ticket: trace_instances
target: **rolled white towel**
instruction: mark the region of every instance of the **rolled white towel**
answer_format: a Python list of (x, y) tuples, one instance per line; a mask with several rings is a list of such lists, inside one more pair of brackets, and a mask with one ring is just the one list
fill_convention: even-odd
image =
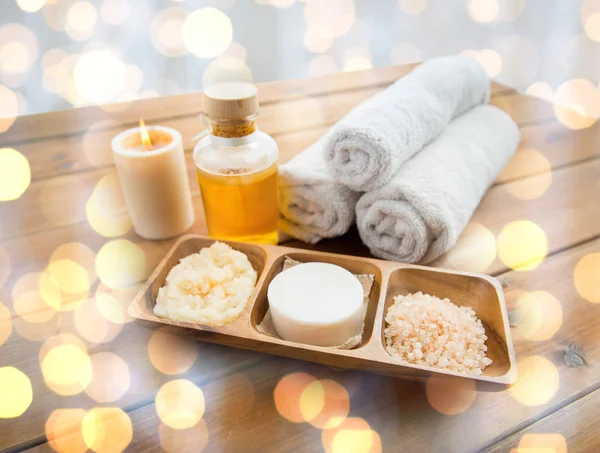
[(421, 262), (427, 263), (439, 257), (454, 245), (486, 191), (518, 147), (520, 134), (517, 126), (508, 114), (492, 105), (478, 106), (456, 119), (447, 127), (446, 131), (407, 162), (401, 168), (385, 186), (362, 196), (356, 206), (358, 230), (362, 240), (370, 249), (373, 255), (386, 259), (411, 263)]
[(355, 220), (355, 207), (360, 194), (354, 192), (341, 184), (335, 182), (326, 169), (322, 150), (323, 138), (285, 164), (281, 165), (279, 169), (280, 182), (279, 187), (279, 205), (281, 214), (280, 227), (286, 233), (305, 242), (314, 244), (324, 238), (336, 237), (346, 233)]
[(489, 79), (481, 64), (471, 58), (454, 56), (433, 59), (423, 64), (386, 89), (352, 109), (345, 117), (332, 128), (324, 148), (326, 165), (334, 179), (357, 191), (373, 190), (387, 183), (404, 162), (441, 133), (451, 120), (475, 106), (489, 101), (491, 88)]

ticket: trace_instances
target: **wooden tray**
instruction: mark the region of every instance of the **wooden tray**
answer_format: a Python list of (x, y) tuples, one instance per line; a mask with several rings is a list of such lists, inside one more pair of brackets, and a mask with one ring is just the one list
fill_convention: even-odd
[[(139, 319), (192, 329), (201, 335), (193, 335), (204, 341), (212, 342), (340, 367), (358, 369), (407, 379), (424, 381), (433, 373), (445, 376), (455, 384), (472, 384), (471, 380), (478, 380), (478, 390), (501, 390), (516, 381), (516, 364), (502, 288), (496, 279), (489, 276), (392, 262), (277, 246), (259, 245), (222, 241), (247, 255), (258, 274), (258, 280), (254, 292), (241, 316), (235, 322), (219, 327), (173, 321), (155, 316), (153, 312), (157, 294), (171, 268), (182, 258), (211, 245), (216, 240), (196, 235), (187, 235), (180, 238), (161, 262), (129, 306), (128, 315)], [(257, 327), (264, 318), (268, 305), (266, 293), (270, 282), (281, 270), (286, 256), (301, 262), (317, 261), (337, 264), (356, 274), (371, 274), (375, 276), (366, 314), (364, 331), (360, 345), (350, 351), (296, 343), (258, 333)], [(385, 314), (395, 295), (413, 293), (418, 291), (449, 299), (459, 306), (471, 306), (484, 325), (487, 337), (488, 355), (494, 362), (479, 376), (469, 376), (433, 368), (408, 364), (390, 355), (384, 347)]]

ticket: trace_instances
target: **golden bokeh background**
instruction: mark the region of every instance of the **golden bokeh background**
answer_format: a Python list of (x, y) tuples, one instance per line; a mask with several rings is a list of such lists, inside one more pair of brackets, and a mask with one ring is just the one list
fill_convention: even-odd
[[(595, 0), (577, 0), (564, 7), (537, 7), (526, 0), (455, 0), (439, 8), (427, 0), (387, 0), (368, 4), (353, 0), (247, 0), (216, 0), (202, 4), (176, 0), (168, 4), (156, 1), (138, 2), (130, 0), (6, 0), (0, 26), (0, 133), (9, 128), (18, 114), (57, 110), (75, 106), (124, 102), (151, 97), (200, 90), (205, 85), (225, 80), (270, 81), (414, 62), (449, 53), (465, 55), (479, 60), (491, 76), (522, 91), (554, 101), (556, 118), (571, 129), (591, 127), (600, 115), (599, 66), (591, 57), (600, 51), (600, 7)], [(435, 37), (457, 24), (461, 35), (441, 40)], [(415, 25), (433, 26), (439, 31), (435, 34), (416, 32)], [(577, 22), (559, 21), (560, 17), (569, 14), (577, 18)], [(532, 23), (549, 23), (548, 29), (533, 28)], [(253, 28), (244, 24), (249, 14), (253, 16)], [(454, 17), (451, 25), (441, 20), (449, 14)], [(481, 34), (487, 27), (495, 32)]]
[[(491, 78), (551, 103), (550, 113), (564, 131), (590, 131), (600, 116), (600, 1), (582, 0), (540, 8), (533, 0), (452, 0), (441, 7), (432, 0), (214, 0), (199, 3), (190, 0), (3, 0), (0, 22), (0, 207), (17, 206), (27, 219), (4, 219), (13, 229), (21, 222), (31, 238), (0, 251), (0, 355), (16, 341), (26, 341), (37, 367), (20, 369), (0, 363), (0, 421), (42, 416), (48, 442), (57, 453), (120, 452), (132, 446), (136, 432), (134, 402), (144, 401), (158, 419), (148, 433), (167, 452), (202, 451), (237, 434), (219, 425), (251, 424), (257, 410), (285, 434), (294, 428), (311, 439), (315, 448), (328, 453), (380, 453), (386, 449), (377, 429), (391, 424), (371, 415), (369, 379), (306, 370), (307, 366), (264, 379), (239, 371), (206, 384), (200, 379), (232, 359), (224, 352), (222, 362), (202, 353), (200, 344), (166, 328), (139, 330), (127, 313), (129, 303), (164, 251), (164, 245), (143, 241), (134, 234), (112, 162), (110, 139), (120, 124), (119, 115), (136, 107), (132, 101), (198, 91), (213, 83), (236, 80), (259, 82), (333, 74), (423, 61), (438, 55), (458, 54), (478, 60)], [(518, 207), (519, 216), (489, 224), (477, 218), (470, 222), (456, 244), (436, 265), (469, 272), (518, 271), (523, 280), (536, 273), (557, 248), (551, 229), (529, 207), (546, 200), (558, 184), (560, 157), (550, 152), (553, 136), (548, 134), (543, 143), (526, 143), (502, 172), (492, 193), (507, 193)], [(51, 150), (55, 160), (35, 162), (27, 142), (2, 145), (3, 135), (19, 128), (18, 116), (83, 106), (99, 106), (101, 115), (82, 132), (68, 139), (69, 149)], [(510, 313), (519, 315), (512, 336), (527, 348), (566, 338), (566, 295), (546, 290), (542, 284), (515, 292)], [(521, 411), (552, 404), (561, 389), (562, 363), (519, 347), (518, 381), (502, 396)], [(434, 375), (415, 392), (436, 417), (470, 418), (484, 400), (474, 384), (466, 387)], [(562, 275), (587, 308), (600, 302), (600, 253), (590, 251)], [(310, 121), (276, 104), (268, 120), (290, 130), (331, 123), (328, 102), (301, 95), (293, 99), (298, 112), (311, 111)], [(566, 439), (558, 433), (523, 435), (516, 451), (567, 451)], [(47, 256), (26, 260), (42, 247), (35, 232), (69, 228), (68, 240), (53, 244)], [(34, 405), (51, 401), (53, 411), (40, 415)], [(403, 414), (404, 400), (389, 399), (394, 411)], [(372, 74), (363, 74), (364, 81), (375, 83)], [(561, 20), (570, 13), (575, 20)]]

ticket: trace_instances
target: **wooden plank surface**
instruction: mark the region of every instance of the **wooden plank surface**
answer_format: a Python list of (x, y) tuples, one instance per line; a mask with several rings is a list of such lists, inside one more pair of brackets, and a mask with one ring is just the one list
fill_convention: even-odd
[[(58, 226), (64, 226), (86, 222), (86, 203), (99, 181), (114, 173), (112, 162), (112, 153), (107, 144), (111, 141), (107, 136), (92, 141), (98, 146), (104, 146), (109, 164), (99, 169), (83, 168), (90, 171), (73, 171), (50, 178), (34, 179), (26, 193), (18, 200), (0, 205), (0, 217), (7, 219), (0, 227), (0, 239), (22, 236)], [(374, 89), (352, 93), (352, 101), (337, 99), (336, 107), (327, 109), (326, 117), (320, 114), (321, 108), (318, 104), (299, 111), (294, 107), (287, 108), (288, 104), (280, 104), (280, 109), (288, 111), (290, 115), (302, 115), (303, 120), (298, 120), (300, 130), (310, 121), (319, 133), (323, 131), (323, 124), (327, 124), (340, 118), (353, 106), (357, 98), (362, 100), (376, 92)], [(518, 106), (524, 104), (521, 97), (510, 95), (504, 103), (504, 107), (517, 109), (512, 115), (518, 123), (528, 123), (530, 116), (520, 116)], [(301, 142), (302, 146), (296, 146), (292, 149), (283, 146), (281, 151), (283, 163), (313, 141), (314, 135), (309, 133), (306, 138), (311, 140)], [(197, 197), (199, 193), (192, 157), (188, 152), (187, 159), (192, 194)], [(47, 156), (51, 154), (39, 150), (27, 156), (31, 165), (36, 166), (36, 160), (39, 155), (42, 161), (39, 165), (45, 168), (53, 168), (46, 163)], [(536, 103), (536, 109), (544, 119), (550, 118), (551, 112)], [(62, 144), (59, 149), (65, 146), (85, 160), (85, 156), (79, 148), (72, 148), (72, 144)], [(116, 177), (109, 180), (115, 191), (119, 191)], [(10, 212), (19, 212), (24, 215), (11, 216)], [(285, 140), (287, 133), (275, 138)], [(273, 114), (275, 118), (286, 118), (278, 115)], [(274, 120), (265, 124), (274, 124)], [(121, 212), (126, 209), (122, 205)], [(281, 119), (282, 124), (286, 119)]]
[[(600, 314), (600, 304), (591, 304), (575, 294), (570, 281), (573, 270), (581, 257), (600, 251), (600, 239), (548, 258), (538, 269), (529, 273), (511, 272), (503, 275), (502, 279), (509, 282), (507, 293), (518, 290), (547, 291), (561, 302), (563, 323), (551, 340), (531, 341), (520, 335), (520, 330), (514, 330), (517, 356), (523, 364), (530, 357), (541, 356), (558, 372), (559, 380), (556, 392), (542, 370), (527, 366), (521, 369), (521, 379), (531, 384), (513, 392), (509, 390), (499, 393), (475, 393), (471, 405), (465, 403), (470, 392), (452, 392), (454, 396), (440, 402), (438, 388), (395, 379), (352, 371), (344, 371), (278, 358), (267, 358), (237, 372), (235, 380), (228, 376), (210, 382), (196, 381), (207, 397), (207, 409), (204, 417), (209, 439), (206, 451), (223, 451), (266, 452), (291, 451), (310, 452), (321, 451), (321, 431), (306, 423), (295, 424), (283, 419), (276, 409), (274, 391), (280, 379), (291, 373), (305, 372), (319, 379), (333, 379), (345, 387), (349, 394), (351, 416), (365, 419), (382, 439), (385, 452), (466, 452), (486, 449), (518, 427), (529, 425), (566, 405), (572, 400), (598, 386), (600, 375), (600, 334), (595, 321)], [(159, 427), (162, 423), (153, 404), (130, 412), (134, 435), (131, 451), (160, 451)], [(565, 361), (565, 352), (574, 342), (586, 357), (587, 366), (568, 367)], [(234, 428), (226, 421), (231, 415), (227, 408), (241, 406)], [(432, 406), (434, 400), (441, 411), (465, 410), (453, 415), (441, 413)]]
[(528, 453), (527, 449), (560, 453), (583, 453), (600, 451), (600, 437), (597, 435), (600, 421), (600, 390), (595, 390), (543, 419), (503, 440), (490, 449), (488, 453)]
[[(570, 333), (539, 344), (517, 339), (517, 357), (534, 354), (547, 355), (559, 368), (561, 386), (555, 397), (540, 407), (530, 408), (516, 403), (509, 394), (478, 395), (472, 406), (461, 416), (442, 416), (431, 409), (423, 389), (416, 385), (356, 372), (340, 372), (323, 367), (205, 344), (192, 345), (200, 357), (183, 376), (201, 385), (207, 399), (206, 427), (210, 437), (206, 451), (244, 451), (241, 439), (252, 439), (252, 451), (321, 451), (321, 431), (306, 424), (290, 424), (275, 411), (272, 390), (284, 374), (300, 370), (318, 377), (332, 377), (349, 391), (353, 416), (364, 417), (380, 435), (386, 452), (401, 444), (404, 451), (419, 451), (412, 448), (432, 448), (446, 436), (459, 451), (485, 447), (553, 412), (600, 380), (595, 365), (579, 369), (565, 369), (553, 354), (562, 352), (566, 340), (573, 340), (588, 353), (588, 364), (596, 360), (595, 339), (591, 326), (576, 327), (586, 313), (595, 315), (595, 307), (575, 295), (572, 283), (573, 266), (581, 256), (598, 250), (597, 238), (600, 234), (597, 176), (600, 133), (597, 125), (583, 131), (572, 131), (554, 121), (551, 105), (495, 85), (493, 103), (508, 111), (521, 124), (523, 140), (517, 156), (486, 196), (472, 219), (496, 235), (511, 221), (530, 220), (540, 226), (547, 236), (549, 258), (533, 273), (506, 272), (509, 268), (496, 258), (483, 270), (498, 275), (524, 290), (548, 290), (563, 303), (564, 321), (560, 332)], [(85, 204), (98, 181), (113, 171), (106, 143), (125, 124), (134, 124), (140, 111), (165, 112), (164, 105), (179, 113), (172, 123), (190, 138), (198, 129), (195, 106), (190, 106), (184, 98), (134, 102), (129, 109), (109, 114), (118, 124), (104, 125), (86, 138), (83, 133), (94, 122), (106, 117), (96, 108), (79, 110), (85, 120), (77, 122), (69, 111), (42, 117), (21, 118), (2, 140), (13, 140), (31, 163), (34, 181), (20, 201), (1, 204), (0, 247), (10, 255), (10, 274), (4, 286), (10, 289), (26, 273), (43, 271), (57, 247), (68, 242), (84, 243), (95, 254), (109, 239), (95, 232), (86, 221)], [(275, 134), (285, 161), (317, 138), (355, 103), (369, 96), (411, 68), (393, 68), (369, 73), (348, 74), (308, 81), (279, 82), (261, 87), (261, 95), (268, 100), (261, 116), (263, 129)], [(159, 422), (152, 401), (159, 387), (171, 378), (157, 370), (148, 359), (148, 344), (154, 329), (136, 322), (125, 324), (112, 342), (97, 344), (87, 341), (89, 353), (114, 352), (127, 362), (134, 384), (116, 404), (128, 411), (134, 426), (134, 439), (130, 451), (159, 451)], [(27, 413), (27, 424), (20, 418), (0, 421), (0, 449), (11, 448), (22, 449), (37, 444), (36, 451), (49, 451), (44, 443), (45, 423), (53, 409), (71, 407), (91, 408), (99, 403), (83, 393), (69, 398), (57, 395), (44, 384), (38, 356), (45, 332), (40, 325), (38, 341), (29, 341), (15, 331), (0, 349), (0, 366), (15, 365), (31, 377), (35, 398)], [(147, 268), (152, 269), (173, 241), (141, 242), (132, 231), (121, 237), (137, 242), (145, 253)], [(320, 243), (318, 249), (363, 255), (368, 253), (352, 233), (345, 237)], [(473, 252), (469, 228), (457, 247), (461, 260), (444, 258), (440, 264), (450, 267), (473, 266), (468, 258)], [(475, 425), (483, 412), (497, 420), (495, 429), (481, 429), (469, 442), (458, 439), (465, 427)], [(60, 331), (82, 336), (72, 313), (59, 314)], [(201, 203), (195, 200), (198, 219), (193, 232), (204, 232)], [(252, 387), (251, 410), (236, 409), (237, 398), (247, 399)], [(27, 136), (35, 123), (52, 125)], [(132, 292), (115, 293), (125, 305)], [(231, 416), (245, 436), (232, 432)], [(92, 143), (91, 153), (84, 154), (84, 142)], [(24, 322), (13, 312), (14, 325)], [(10, 293), (2, 301), (11, 308)], [(232, 381), (231, 375), (246, 376)], [(93, 284), (92, 297), (99, 282)], [(191, 184), (197, 194), (194, 177)], [(385, 391), (396, 398), (386, 398)]]

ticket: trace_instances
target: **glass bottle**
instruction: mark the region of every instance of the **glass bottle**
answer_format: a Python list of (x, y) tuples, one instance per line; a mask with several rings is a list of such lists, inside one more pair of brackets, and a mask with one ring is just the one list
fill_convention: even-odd
[(277, 197), (278, 175), (278, 147), (273, 138), (256, 128), (255, 119), (259, 112), (257, 90), (252, 84), (236, 82), (211, 85), (204, 92), (204, 115), (208, 123), (207, 135), (195, 145), (194, 157), (209, 235), (214, 238), (254, 243), (274, 244), (278, 243), (278, 214)]

